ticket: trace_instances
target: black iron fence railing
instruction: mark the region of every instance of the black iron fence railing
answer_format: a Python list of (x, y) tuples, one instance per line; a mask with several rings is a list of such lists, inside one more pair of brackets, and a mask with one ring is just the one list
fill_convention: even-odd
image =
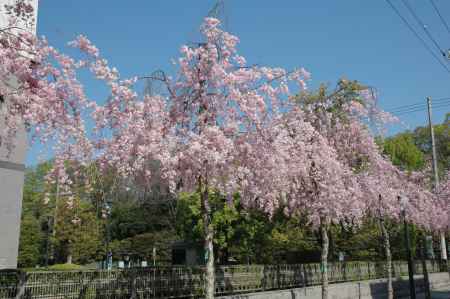
[[(99, 270), (56, 272), (39, 271), (33, 272), (26, 272), (10, 270), (0, 271), (0, 298), (35, 298), (50, 299), (63, 298), (76, 299), (83, 298), (87, 299), (118, 298), (193, 298), (202, 297), (204, 287), (204, 268), (200, 267), (154, 267), (113, 270)], [(216, 294), (218, 295), (290, 288), (317, 285), (321, 283), (321, 269), (320, 264), (310, 264), (276, 265), (254, 265), (216, 266)], [(344, 263), (328, 263), (329, 281), (333, 283), (374, 279), (385, 277), (385, 262), (346, 262)], [(392, 270), (395, 277), (408, 275), (407, 263), (402, 261), (394, 261)], [(426, 261), (428, 273), (440, 272), (449, 268), (435, 261)], [(422, 274), (422, 263), (417, 261), (415, 265), (415, 274)]]

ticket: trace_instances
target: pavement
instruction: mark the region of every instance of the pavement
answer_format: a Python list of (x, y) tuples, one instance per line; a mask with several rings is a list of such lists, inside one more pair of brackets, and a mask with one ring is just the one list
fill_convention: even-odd
[(432, 299), (450, 299), (450, 289), (445, 289), (447, 290), (436, 290), (432, 291)]
[[(450, 299), (450, 288), (445, 288), (447, 289), (438, 289), (431, 291), (432, 299)], [(417, 299), (423, 299), (426, 297), (422, 294), (417, 296)]]

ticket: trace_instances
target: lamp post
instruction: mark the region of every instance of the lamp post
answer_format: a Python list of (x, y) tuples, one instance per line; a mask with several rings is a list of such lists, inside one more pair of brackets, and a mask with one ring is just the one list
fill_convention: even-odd
[(403, 218), (404, 226), (405, 244), (407, 252), (408, 266), (409, 281), (410, 291), (410, 298), (412, 299), (416, 299), (416, 297), (414, 275), (413, 263), (411, 249), (409, 232), (408, 225), (406, 219), (406, 207), (409, 201), (409, 199), (405, 196), (398, 196), (402, 218)]

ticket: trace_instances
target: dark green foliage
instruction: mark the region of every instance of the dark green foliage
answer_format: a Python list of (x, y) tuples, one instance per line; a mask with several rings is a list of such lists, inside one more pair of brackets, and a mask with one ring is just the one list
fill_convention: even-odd
[(44, 202), (44, 195), (46, 191), (45, 176), (51, 167), (51, 162), (47, 162), (38, 165), (34, 168), (27, 168), (25, 174), (22, 207), (22, 217), (20, 237), (19, 248), (18, 263), (20, 267), (33, 267), (44, 262), (45, 250), (45, 240), (47, 225), (46, 215), (50, 213), (50, 209)]
[(51, 167), (51, 162), (46, 162), (36, 166), (35, 168), (27, 168), (25, 174), (23, 194), (23, 202), (22, 207), (23, 215), (31, 215), (37, 219), (40, 219), (44, 216), (49, 212), (49, 207), (44, 204), (44, 199), (45, 193), (48, 189), (45, 182), (45, 177)]
[(174, 214), (175, 204), (171, 199), (160, 200), (152, 199), (142, 202), (130, 199), (131, 200), (120, 200), (113, 203), (111, 215), (108, 221), (108, 228), (110, 232), (112, 243), (111, 241), (110, 248), (115, 258), (119, 258), (125, 253), (133, 255), (137, 258), (150, 260), (154, 246), (156, 249), (156, 261), (159, 263), (166, 263), (170, 262), (171, 256), (171, 246), (174, 241), (180, 239), (175, 232)]
[(264, 263), (292, 263), (315, 262), (320, 260), (320, 241), (318, 237), (300, 217), (287, 218), (280, 210), (273, 218), (273, 224), (269, 228), (268, 237), (263, 248), (259, 249), (264, 253), (262, 255)]
[(155, 248), (156, 257), (154, 257), (157, 264), (167, 264), (171, 262), (171, 244), (178, 238), (171, 231), (161, 231), (160, 232), (139, 234), (122, 240), (114, 240), (110, 246), (112, 252), (115, 258), (120, 259), (126, 254), (131, 255), (141, 260), (146, 260), (150, 263), (153, 257), (153, 248)]
[[(102, 226), (91, 203), (86, 199), (81, 200), (76, 197), (73, 209), (67, 209), (67, 197), (61, 196), (58, 203), (58, 212), (55, 211), (56, 187), (46, 183), (45, 176), (51, 168), (51, 162), (46, 162), (38, 165), (34, 168), (27, 169), (25, 176), (25, 181), (23, 195), (23, 204), (21, 234), (20, 238), (21, 242), (19, 253), (19, 265), (26, 267), (45, 264), (46, 256), (53, 262), (65, 262), (69, 251), (70, 251), (75, 262), (86, 263), (94, 261), (101, 243)], [(82, 221), (76, 226), (72, 221), (78, 218)], [(49, 202), (45, 202), (46, 193), (50, 193)], [(56, 221), (53, 220), (56, 214)]]
[(366, 218), (361, 225), (357, 227), (342, 223), (338, 225), (333, 225), (330, 229), (330, 255), (332, 260), (338, 260), (340, 252), (343, 252), (345, 260), (379, 260), (383, 252), (382, 243), (377, 220), (370, 218)]
[(141, 202), (132, 199), (128, 200), (121, 200), (113, 203), (109, 225), (112, 239), (117, 239), (119, 240), (152, 231), (160, 231), (170, 229), (172, 225), (171, 208), (171, 202)]
[(100, 221), (96, 218), (94, 209), (91, 203), (75, 198), (73, 201), (73, 207), (71, 207), (67, 199), (62, 199), (58, 205), (58, 209), (57, 220), (54, 227), (54, 242), (55, 248), (58, 253), (56, 257), (59, 262), (66, 262), (70, 255), (74, 263), (79, 264), (86, 264), (94, 261), (98, 258), (97, 254), (101, 244), (102, 228)]
[[(281, 211), (271, 218), (267, 215), (255, 209), (242, 207), (238, 194), (230, 201), (216, 193), (211, 193), (210, 199), (212, 208), (212, 222), (215, 230), (214, 243), (216, 250), (216, 255), (220, 264), (235, 263), (274, 263), (299, 262), (308, 257), (317, 257), (318, 250), (317, 241), (311, 231), (307, 229), (308, 225), (295, 218), (288, 218)], [(177, 230), (183, 239), (201, 244), (203, 239), (203, 228), (200, 210), (200, 196), (196, 193), (191, 194), (185, 194), (179, 199), (177, 207)]]
[(18, 263), (20, 267), (33, 267), (39, 263), (41, 256), (40, 256), (43, 239), (43, 234), (42, 234), (39, 221), (32, 215), (27, 215), (23, 217), (21, 225), (21, 231), (19, 244), (19, 256)]

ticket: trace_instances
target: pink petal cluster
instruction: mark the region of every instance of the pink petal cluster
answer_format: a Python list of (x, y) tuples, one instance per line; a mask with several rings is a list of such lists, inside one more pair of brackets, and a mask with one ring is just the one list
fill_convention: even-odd
[[(407, 209), (408, 219), (428, 229), (441, 230), (449, 225), (449, 190), (448, 179), (438, 197), (430, 192), (422, 175), (403, 173), (381, 155), (364, 121), (369, 114), (368, 108), (356, 99), (343, 107), (347, 117), (341, 119), (326, 110), (333, 102), (308, 105), (301, 108), (291, 101), (292, 89), (305, 88), (310, 75), (304, 68), (289, 73), (283, 69), (247, 65), (246, 59), (237, 53), (238, 38), (220, 28), (220, 20), (206, 17), (201, 29), (205, 40), (195, 45), (180, 47), (181, 55), (176, 64), (178, 70), (175, 79), (163, 75), (156, 78), (166, 87), (167, 95), (138, 96), (134, 89), (137, 78), (123, 80), (116, 69), (112, 67), (101, 57), (100, 52), (86, 37), (81, 36), (69, 44), (83, 53), (83, 58), (78, 60), (65, 55), (48, 45), (47, 40), (5, 29), (0, 30), (0, 94), (8, 100), (2, 116), (6, 120), (0, 136), (2, 144), (12, 151), (14, 136), (24, 122), (33, 139), (52, 146), (56, 156), (55, 169), (51, 174), (68, 191), (73, 179), (67, 173), (66, 161), (72, 161), (71, 168), (96, 161), (102, 170), (114, 169), (118, 175), (145, 186), (158, 179), (173, 193), (198, 190), (200, 184), (229, 196), (239, 193), (245, 206), (259, 207), (271, 215), (281, 207), (289, 214), (302, 213), (316, 227), (325, 222), (344, 222), (357, 223), (366, 214), (399, 218), (398, 196), (407, 196), (410, 200)], [(111, 92), (105, 104), (88, 98), (77, 76), (82, 69), (90, 71), (94, 78), (102, 80)], [(390, 121), (390, 116), (379, 112), (378, 121)], [(368, 103), (374, 100), (370, 95), (362, 95)], [(19, 13), (27, 12), (28, 7), (19, 7)], [(88, 128), (87, 121), (95, 124)]]

